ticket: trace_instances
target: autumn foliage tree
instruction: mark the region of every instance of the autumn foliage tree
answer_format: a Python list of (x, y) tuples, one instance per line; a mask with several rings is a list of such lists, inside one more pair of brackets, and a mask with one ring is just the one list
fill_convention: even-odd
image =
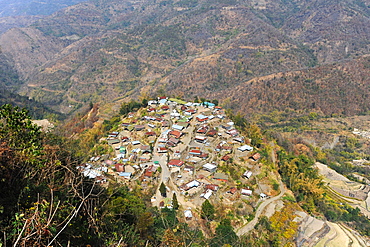
[(314, 202), (315, 201), (322, 197), (324, 191), (322, 187), (322, 181), (321, 177), (318, 172), (313, 166), (313, 160), (305, 155), (294, 156), (281, 151), (279, 154), (279, 171), (284, 181), (287, 185), (293, 192), (298, 201), (307, 211), (311, 212), (315, 211), (315, 207)]

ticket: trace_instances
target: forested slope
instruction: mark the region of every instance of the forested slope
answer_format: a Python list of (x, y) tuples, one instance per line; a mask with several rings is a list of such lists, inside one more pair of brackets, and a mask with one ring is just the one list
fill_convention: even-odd
[[(58, 110), (70, 111), (69, 105), (78, 107), (89, 102), (115, 102), (137, 97), (141, 94), (154, 93), (164, 89), (175, 95), (180, 93), (179, 85), (185, 86), (187, 90), (183, 96), (191, 99), (195, 96), (206, 97), (216, 97), (222, 102), (237, 98), (244, 109), (250, 108), (253, 96), (263, 102), (263, 89), (251, 88), (248, 82), (257, 81), (261, 78), (287, 77), (287, 88), (293, 80), (297, 88), (305, 88), (312, 97), (319, 100), (315, 110), (327, 112), (327, 108), (334, 106), (331, 102), (319, 103), (326, 100), (321, 91), (308, 89), (304, 80), (311, 80), (310, 71), (330, 77), (330, 85), (335, 83), (339, 91), (347, 92), (345, 81), (352, 80), (366, 87), (368, 80), (364, 77), (357, 79), (359, 74), (366, 75), (366, 66), (351, 66), (358, 58), (361, 64), (369, 52), (369, 23), (368, 2), (364, 0), (358, 1), (345, 0), (337, 1), (267, 1), (263, 2), (251, 1), (198, 1), (124, 2), (111, 0), (107, 1), (92, 1), (68, 7), (36, 22), (28, 28), (11, 30), (1, 35), (0, 42), (3, 51), (20, 76), (25, 79), (21, 92)], [(297, 104), (295, 97), (286, 97), (277, 90), (272, 93), (285, 98), (286, 103), (264, 104), (264, 110), (272, 110), (279, 105), (302, 109), (313, 104), (312, 99)], [(366, 103), (358, 109), (348, 111), (348, 115), (364, 111), (368, 108)], [(342, 94), (341, 98), (350, 103), (352, 95)], [(340, 100), (334, 93), (332, 102)], [(302, 80), (288, 77), (301, 75)], [(343, 113), (338, 107), (334, 107), (336, 113)], [(351, 67), (345, 72), (340, 72), (342, 68)], [(12, 39), (19, 45), (12, 45)], [(263, 110), (259, 107), (253, 111)]]

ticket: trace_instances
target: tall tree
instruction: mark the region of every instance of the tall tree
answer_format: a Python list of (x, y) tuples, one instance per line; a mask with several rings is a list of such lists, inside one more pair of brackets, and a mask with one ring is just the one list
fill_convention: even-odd
[(175, 209), (176, 211), (179, 207), (179, 204), (177, 198), (176, 193), (173, 193), (172, 203), (174, 211)]
[(207, 199), (202, 203), (201, 212), (201, 217), (209, 220), (213, 220), (214, 219), (215, 209), (213, 205)]
[[(5, 217), (9, 217), (14, 214), (15, 206), (23, 189), (27, 187), (28, 181), (29, 181), (39, 174), (39, 169), (43, 164), (40, 155), (42, 154), (41, 133), (38, 127), (32, 124), (26, 110), (15, 107), (14, 108), (10, 105), (4, 105), (0, 107), (0, 195), (0, 208), (5, 212), (0, 215), (0, 222)], [(25, 201), (21, 201), (22, 205)]]
[(160, 192), (163, 197), (167, 197), (166, 191), (166, 187), (163, 182), (162, 182), (159, 188), (159, 190)]
[(238, 238), (231, 225), (231, 221), (228, 219), (222, 219), (219, 225), (216, 229), (216, 233), (214, 238), (212, 240), (210, 245), (211, 247), (224, 246), (227, 244), (231, 246), (235, 246), (237, 241), (238, 241)]

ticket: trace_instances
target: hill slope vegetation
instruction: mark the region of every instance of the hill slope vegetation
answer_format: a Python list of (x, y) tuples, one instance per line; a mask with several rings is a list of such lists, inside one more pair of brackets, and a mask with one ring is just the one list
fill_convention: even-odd
[[(368, 62), (370, 30), (368, 0), (314, 1), (233, 1), (150, 1), (142, 2), (106, 0), (85, 2), (64, 9), (37, 21), (29, 27), (9, 30), (0, 36), (0, 45), (4, 54), (24, 81), (24, 85), (19, 91), (58, 110), (68, 112), (72, 106), (78, 107), (89, 102), (118, 102), (144, 94), (165, 91), (188, 98), (199, 97), (216, 97), (225, 104), (236, 99), (241, 109), (247, 109), (256, 102), (258, 107), (252, 111), (269, 111), (277, 108), (288, 107), (299, 109), (311, 108), (327, 113), (354, 114), (367, 111), (369, 103), (363, 102), (358, 106), (359, 98), (366, 97)], [(332, 105), (338, 101), (353, 102), (350, 110), (343, 112), (342, 106)], [(355, 88), (355, 92), (362, 92), (360, 96), (353, 97), (354, 93), (347, 93), (347, 88)], [(297, 99), (302, 89), (307, 91), (305, 99)], [(334, 84), (337, 89), (331, 92), (322, 92)], [(274, 97), (273, 103), (265, 103), (272, 93)], [(286, 93), (287, 88), (292, 88), (293, 92)], [(265, 95), (267, 88), (270, 93)]]

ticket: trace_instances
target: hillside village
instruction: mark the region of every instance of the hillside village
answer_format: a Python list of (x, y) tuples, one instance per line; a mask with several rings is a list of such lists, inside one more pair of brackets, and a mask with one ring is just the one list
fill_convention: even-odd
[[(232, 121), (227, 117), (223, 108), (212, 103), (193, 103), (171, 98), (161, 97), (156, 100), (149, 101), (147, 107), (136, 112), (131, 112), (123, 119), (119, 130), (113, 131), (100, 141), (110, 145), (114, 153), (91, 158), (89, 162), (79, 167), (84, 175), (101, 183), (109, 183), (110, 179), (129, 186), (140, 184), (142, 190), (152, 194), (151, 198), (152, 206), (173, 208), (172, 199), (175, 193), (179, 204), (184, 211), (184, 218), (190, 221), (194, 218), (199, 218), (199, 210), (203, 202), (207, 199), (224, 207), (234, 207), (238, 202), (238, 213), (240, 217), (236, 220), (236, 225), (242, 225), (254, 217), (254, 211), (261, 201), (279, 193), (279, 186), (271, 186), (271, 178), (267, 179), (267, 173), (260, 162), (261, 155), (250, 143), (250, 139), (238, 132)], [(160, 193), (160, 186), (162, 182), (166, 187), (166, 193)]]
[[(233, 228), (238, 236), (245, 235), (257, 226), (262, 216), (271, 217), (290, 204), (286, 201), (294, 200), (290, 191), (286, 189), (274, 168), (275, 151), (253, 146), (249, 137), (240, 132), (234, 122), (227, 115), (224, 108), (209, 102), (198, 103), (188, 102), (173, 98), (161, 97), (147, 102), (147, 106), (120, 117), (119, 127), (110, 131), (108, 135), (100, 139), (100, 143), (110, 147), (111, 152), (99, 156), (91, 157), (90, 161), (78, 167), (85, 176), (105, 186), (111, 183), (121, 184), (133, 190), (139, 189), (143, 197), (154, 207), (160, 208), (179, 209), (177, 216), (179, 220), (194, 228), (200, 227), (206, 236), (213, 236), (217, 225), (216, 221), (204, 221), (202, 215), (203, 205), (207, 199), (215, 208), (218, 216), (231, 218)], [(291, 213), (292, 229), (299, 232), (295, 242), (309, 246), (318, 244), (319, 240), (314, 236), (321, 235), (325, 241), (334, 243), (341, 241), (353, 242), (355, 246), (368, 246), (367, 240), (354, 234), (348, 234), (341, 225), (317, 219), (298, 208), (293, 207)], [(361, 205), (353, 204), (367, 215), (367, 211), (362, 210), (363, 198)], [(330, 169), (330, 174), (336, 173)]]
[[(137, 217), (150, 234), (157, 234), (155, 246), (164, 241), (172, 241), (173, 233), (184, 234), (192, 233), (185, 238), (193, 239), (195, 234), (199, 235), (196, 241), (200, 243), (196, 246), (222, 246), (226, 243), (246, 243), (232, 246), (257, 246), (255, 241), (265, 237), (269, 241), (276, 240), (280, 243), (294, 243), (298, 246), (370, 246), (368, 238), (361, 235), (363, 231), (360, 227), (368, 231), (368, 220), (370, 191), (366, 181), (367, 160), (363, 159), (356, 160), (359, 181), (355, 182), (338, 173), (326, 164), (317, 162), (313, 165), (306, 155), (286, 155), (274, 140), (259, 134), (259, 129), (243, 121), (239, 115), (231, 115), (221, 107), (209, 102), (195, 103), (162, 97), (152, 101), (132, 102), (122, 104), (120, 114), (98, 126), (97, 137), (88, 147), (95, 157), (87, 156), (84, 162), (70, 163), (69, 173), (78, 163), (77, 169), (88, 179), (82, 180), (72, 172), (69, 176), (83, 182), (86, 187), (81, 188), (82, 194), (88, 187), (92, 196), (87, 203), (87, 211), (82, 211), (81, 215), (95, 215), (92, 219), (97, 221), (104, 220), (104, 227), (110, 224), (114, 230), (112, 236), (123, 229), (115, 227), (121, 223), (125, 224), (123, 214), (128, 217)], [(339, 200), (328, 204), (346, 212), (340, 216), (352, 220), (349, 227), (333, 217), (338, 217), (334, 210), (325, 216), (307, 211), (307, 205), (298, 201), (301, 192), (296, 194), (284, 185), (289, 186), (305, 174), (297, 170), (304, 167), (314, 176), (311, 181), (304, 176), (299, 185), (310, 186), (323, 183), (325, 190), (317, 186), (315, 192), (328, 194)], [(96, 193), (104, 193), (110, 202), (104, 209), (105, 200), (97, 201)], [(309, 150), (303, 144), (297, 144), (297, 150)], [(90, 133), (81, 140), (70, 144), (81, 143), (91, 137)], [(77, 208), (83, 208), (85, 197), (77, 197), (82, 200)], [(134, 230), (139, 221), (134, 221), (128, 230)], [(76, 212), (74, 204), (71, 204), (71, 212)], [(65, 173), (61, 173), (59, 178), (66, 179)], [(73, 213), (68, 216), (70, 220), (75, 217)], [(144, 240), (141, 246), (145, 246), (148, 240)], [(98, 210), (103, 210), (103, 214), (97, 214)], [(37, 211), (41, 206), (30, 209)], [(139, 246), (133, 241), (131, 246)], [(106, 131), (102, 138), (101, 130)], [(88, 115), (96, 110), (92, 108)], [(282, 178), (277, 174), (278, 168)], [(128, 213), (131, 209), (135, 214)], [(74, 149), (69, 144), (67, 148)], [(323, 197), (317, 197), (321, 202)], [(29, 217), (34, 217), (32, 211)], [(225, 240), (225, 236), (232, 237)]]
[(0, 4), (0, 198), (0, 247), (11, 246), (207, 246), (211, 247), (328, 246), (370, 247), (370, 105), (368, 100), (370, 79), (370, 0), (264, 1), (132, 1), (48, 0), (40, 2), (21, 0), (2, 0)]

